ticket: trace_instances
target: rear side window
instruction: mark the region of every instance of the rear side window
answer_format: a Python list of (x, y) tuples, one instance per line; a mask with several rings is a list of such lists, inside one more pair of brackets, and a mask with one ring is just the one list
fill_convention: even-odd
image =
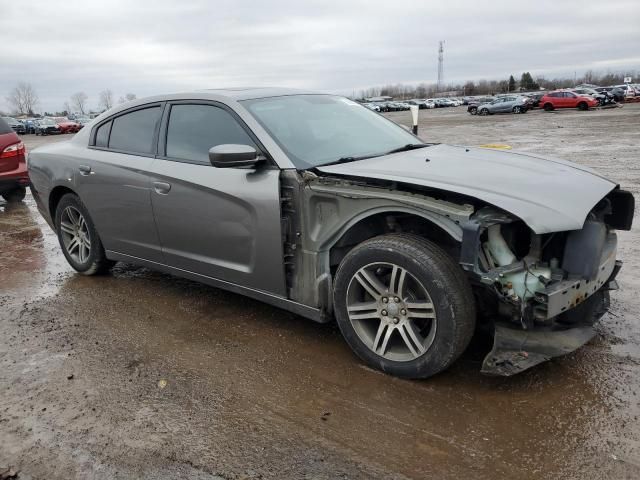
[(111, 127), (112, 122), (109, 121), (98, 128), (96, 132), (95, 142), (95, 146), (100, 147), (107, 147), (109, 139), (109, 134)]
[(153, 140), (157, 122), (160, 117), (161, 110), (159, 106), (134, 111), (120, 116), (112, 120), (113, 124), (111, 130), (108, 146), (111, 149), (135, 153), (150, 154), (154, 152)]
[(0, 134), (5, 134), (13, 132), (13, 130), (9, 125), (4, 119), (0, 118)]
[(256, 147), (249, 135), (229, 112), (221, 108), (210, 105), (172, 105), (167, 130), (166, 157), (209, 164), (208, 150), (215, 146), (223, 144), (241, 144)]

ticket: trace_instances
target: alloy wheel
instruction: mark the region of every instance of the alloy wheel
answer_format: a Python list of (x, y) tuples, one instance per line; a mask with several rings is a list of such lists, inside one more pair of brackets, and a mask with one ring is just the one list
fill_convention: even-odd
[(60, 220), (60, 228), (64, 247), (68, 255), (80, 264), (84, 264), (88, 260), (91, 250), (91, 242), (88, 225), (80, 211), (72, 206), (68, 206), (62, 213)]
[(351, 279), (347, 291), (347, 311), (349, 320), (359, 338), (371, 351), (388, 360), (400, 362), (412, 361), (426, 353), (431, 346), (435, 337), (437, 321), (432, 299), (423, 284), (414, 276), (405, 269), (392, 263), (373, 263), (360, 268)]

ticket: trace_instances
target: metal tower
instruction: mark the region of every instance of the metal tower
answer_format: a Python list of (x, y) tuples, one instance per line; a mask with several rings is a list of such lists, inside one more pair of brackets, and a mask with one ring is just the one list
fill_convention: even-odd
[(444, 41), (439, 41), (438, 58), (438, 68), (437, 87), (437, 91), (440, 92), (443, 86), (443, 64), (444, 60), (443, 56), (444, 48)]

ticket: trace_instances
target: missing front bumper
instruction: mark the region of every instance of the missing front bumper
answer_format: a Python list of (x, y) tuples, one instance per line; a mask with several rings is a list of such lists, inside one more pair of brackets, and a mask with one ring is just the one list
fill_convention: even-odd
[(497, 376), (510, 376), (516, 374), (555, 357), (565, 355), (581, 347), (593, 338), (595, 334), (594, 324), (602, 317), (609, 307), (609, 290), (612, 285), (607, 284), (606, 288), (599, 290), (586, 302), (567, 314), (571, 313), (571, 318), (566, 319), (572, 322), (568, 324), (559, 323), (553, 328), (542, 328), (527, 330), (523, 330), (514, 325), (496, 324), (494, 336), (494, 344), (491, 351), (485, 358), (480, 373)]

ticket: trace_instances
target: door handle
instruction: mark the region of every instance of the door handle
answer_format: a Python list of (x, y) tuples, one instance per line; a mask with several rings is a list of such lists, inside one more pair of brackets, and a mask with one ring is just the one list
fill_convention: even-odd
[(171, 188), (171, 184), (164, 182), (153, 182), (153, 186), (156, 193), (164, 195), (168, 194)]
[(91, 174), (95, 174), (95, 172), (93, 172), (91, 167), (86, 165), (79, 165), (78, 170), (79, 170), (81, 175), (86, 176)]

